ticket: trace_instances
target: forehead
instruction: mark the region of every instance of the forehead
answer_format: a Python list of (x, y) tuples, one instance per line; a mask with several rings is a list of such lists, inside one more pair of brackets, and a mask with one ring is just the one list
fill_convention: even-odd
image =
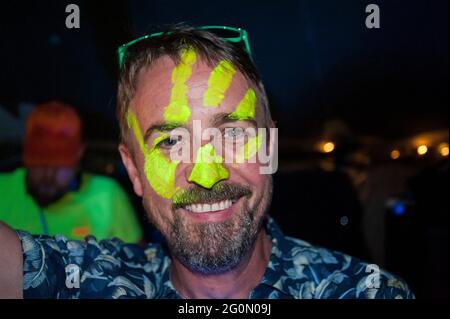
[[(140, 122), (143, 120), (147, 123), (154, 121), (164, 122), (163, 113), (169, 104), (174, 94), (179, 94), (180, 91), (174, 93), (173, 71), (177, 64), (168, 56), (157, 59), (150, 67), (142, 69), (138, 76), (135, 94), (130, 106), (136, 114)], [(223, 93), (223, 98), (217, 107), (214, 106), (204, 105), (204, 95), (208, 88), (208, 82), (212, 72), (218, 64), (208, 65), (201, 57), (197, 56), (195, 63), (191, 67), (191, 72), (184, 84), (186, 89), (185, 94), (187, 103), (191, 113), (188, 121), (203, 118), (206, 116), (213, 116), (217, 113), (232, 113), (240, 102), (244, 97), (248, 89), (251, 88), (258, 92), (254, 87), (236, 67), (227, 89)], [(257, 92), (256, 111), (256, 116), (259, 117), (260, 103), (258, 94)]]

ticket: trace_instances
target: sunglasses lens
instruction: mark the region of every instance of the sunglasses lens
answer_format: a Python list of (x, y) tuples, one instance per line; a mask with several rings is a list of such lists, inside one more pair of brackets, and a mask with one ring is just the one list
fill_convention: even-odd
[(227, 29), (219, 28), (205, 28), (204, 30), (212, 33), (221, 38), (226, 39), (234, 39), (239, 40), (241, 37), (241, 33), (237, 31)]

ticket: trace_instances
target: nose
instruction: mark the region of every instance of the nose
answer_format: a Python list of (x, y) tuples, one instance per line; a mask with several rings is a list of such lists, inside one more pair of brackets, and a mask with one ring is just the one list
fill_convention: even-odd
[(229, 178), (229, 173), (227, 169), (222, 165), (223, 160), (222, 157), (215, 154), (215, 148), (209, 143), (202, 146), (198, 149), (196, 159), (193, 167), (188, 179), (189, 182), (197, 184), (207, 189), (211, 189), (214, 185), (221, 181)]

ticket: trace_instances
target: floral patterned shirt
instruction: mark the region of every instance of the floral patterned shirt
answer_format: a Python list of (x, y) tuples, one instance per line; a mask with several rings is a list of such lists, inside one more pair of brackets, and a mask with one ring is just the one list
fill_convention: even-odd
[[(24, 298), (181, 298), (172, 284), (169, 277), (170, 256), (162, 245), (150, 244), (144, 248), (133, 244), (126, 244), (117, 239), (97, 241), (94, 237), (86, 237), (85, 241), (68, 240), (62, 236), (34, 236), (22, 231), (17, 231), (22, 243), (23, 254), (24, 284)], [(251, 292), (249, 298), (263, 299), (270, 298), (282, 299), (361, 298), (415, 298), (405, 282), (373, 264), (369, 264), (341, 253), (314, 246), (300, 240), (284, 236), (274, 221), (270, 217), (265, 226), (272, 243), (271, 256), (266, 270), (261, 281)]]

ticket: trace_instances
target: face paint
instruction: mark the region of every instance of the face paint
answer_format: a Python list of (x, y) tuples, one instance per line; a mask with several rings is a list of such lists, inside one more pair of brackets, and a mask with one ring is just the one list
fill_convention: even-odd
[[(144, 173), (152, 189), (160, 196), (167, 199), (172, 198), (179, 188), (175, 186), (175, 173), (179, 161), (172, 161), (164, 155), (158, 147), (158, 143), (167, 138), (169, 134), (162, 134), (155, 139), (150, 149), (145, 144), (135, 115), (130, 109), (127, 113), (128, 126), (132, 129), (137, 140), (141, 151), (144, 157)], [(196, 54), (194, 50), (188, 49), (180, 53), (180, 63), (172, 70), (172, 91), (169, 105), (164, 110), (164, 119), (169, 123), (179, 123), (184, 124), (188, 122), (191, 112), (187, 102), (188, 87), (186, 83), (192, 72), (192, 66), (196, 61)], [(216, 155), (214, 147), (209, 143), (198, 149), (195, 163), (187, 181), (193, 182), (205, 188), (210, 189), (218, 182), (229, 178), (229, 172), (222, 166), (223, 158)], [(231, 83), (235, 71), (232, 65), (226, 61), (220, 61), (216, 68), (211, 72), (208, 82), (208, 88), (204, 95), (204, 106), (217, 106), (221, 103)], [(234, 112), (229, 115), (229, 119), (240, 120), (247, 120), (255, 118), (256, 95), (253, 89), (249, 88)], [(250, 138), (242, 148), (239, 156), (245, 160), (254, 156), (260, 148), (262, 137), (257, 135)]]
[(180, 53), (180, 61), (178, 65), (173, 68), (172, 75), (172, 85), (173, 83), (170, 102), (164, 112), (164, 117), (167, 122), (186, 124), (190, 115), (190, 109), (189, 109), (186, 96), (188, 89), (186, 82), (189, 78), (192, 72), (192, 66), (196, 61), (196, 55), (195, 51), (191, 49), (187, 49)]
[(244, 145), (242, 155), (244, 161), (246, 161), (256, 155), (261, 145), (262, 137), (263, 136), (259, 134), (255, 136), (250, 138), (249, 138), (248, 142)]
[(234, 74), (236, 72), (231, 63), (227, 62), (229, 61), (221, 60), (215, 68), (211, 73), (208, 82), (208, 87), (204, 95), (204, 100), (203, 102), (205, 107), (211, 106), (216, 107), (220, 104), (224, 97), (225, 92), (226, 92), (230, 85)]
[(249, 88), (246, 93), (244, 97), (240, 102), (235, 111), (228, 116), (230, 119), (239, 120), (243, 120), (254, 119), (255, 114), (256, 100), (256, 95), (253, 89)]
[(150, 185), (157, 194), (162, 197), (168, 199), (172, 197), (178, 189), (175, 186), (175, 173), (178, 162), (173, 162), (166, 158), (157, 147), (158, 143), (167, 138), (170, 134), (163, 134), (157, 137), (154, 141), (151, 149), (148, 149), (144, 142), (135, 114), (130, 110), (127, 111), (127, 118), (128, 126), (132, 129), (137, 140), (141, 151), (144, 156), (144, 171), (147, 179)]
[(189, 182), (194, 182), (199, 185), (208, 189), (210, 189), (218, 182), (222, 180), (228, 179), (229, 173), (222, 165), (223, 158), (219, 156), (215, 155), (215, 151), (213, 146), (209, 143), (198, 149), (196, 160), (191, 173), (188, 179)]
[[(246, 93), (244, 97), (240, 102), (235, 111), (228, 116), (230, 119), (239, 120), (243, 121), (244, 120), (254, 119), (255, 114), (256, 102), (256, 95), (253, 89), (249, 88)], [(256, 136), (249, 138), (248, 142), (242, 147), (241, 153), (237, 155), (237, 161), (241, 163), (256, 155), (261, 145), (262, 136), (257, 134)]]

